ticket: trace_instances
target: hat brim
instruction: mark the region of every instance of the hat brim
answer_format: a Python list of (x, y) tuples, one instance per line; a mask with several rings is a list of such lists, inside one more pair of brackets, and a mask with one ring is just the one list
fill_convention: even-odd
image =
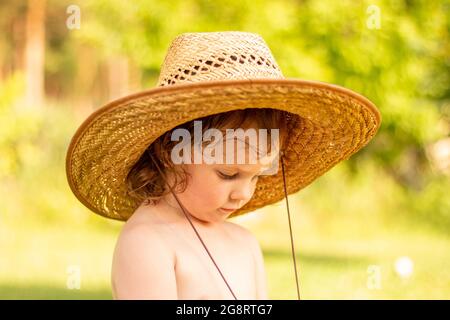
[[(284, 152), (286, 161), (287, 193), (291, 194), (301, 190), (341, 161), (348, 158), (366, 145), (378, 131), (381, 123), (381, 115), (373, 103), (363, 96), (343, 87), (326, 83), (296, 79), (255, 79), (249, 80), (230, 80), (183, 84), (153, 88), (112, 101), (94, 112), (82, 123), (71, 140), (66, 157), (66, 172), (69, 185), (75, 195), (83, 204), (94, 212), (105, 217), (118, 220), (127, 220), (140, 204), (128, 196), (125, 180), (129, 170), (137, 161), (149, 145), (165, 132), (188, 121), (209, 115), (246, 108), (272, 108), (290, 112), (294, 116), (290, 119), (288, 140)], [(228, 217), (234, 217), (280, 201), (284, 198), (281, 170), (277, 174), (261, 177), (258, 182), (253, 197), (246, 205)]]

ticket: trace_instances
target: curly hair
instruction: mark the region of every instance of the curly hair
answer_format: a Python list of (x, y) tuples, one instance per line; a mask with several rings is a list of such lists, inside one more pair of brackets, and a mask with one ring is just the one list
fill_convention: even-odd
[[(203, 133), (210, 128), (220, 129), (235, 129), (245, 127), (245, 124), (254, 123), (261, 129), (267, 129), (270, 136), (270, 129), (279, 129), (280, 150), (282, 150), (288, 134), (287, 121), (289, 117), (290, 113), (285, 111), (268, 108), (246, 108), (248, 109), (237, 110), (216, 114), (193, 120), (180, 125), (165, 133), (155, 140), (145, 151), (137, 162), (133, 165), (129, 171), (126, 179), (128, 195), (140, 203), (145, 202), (145, 204), (157, 204), (161, 198), (171, 191), (166, 188), (164, 178), (157, 169), (154, 162), (155, 160), (165, 176), (170, 173), (174, 179), (174, 184), (173, 189), (177, 192), (183, 192), (186, 188), (189, 174), (186, 171), (183, 166), (175, 165), (171, 159), (171, 152), (173, 147), (180, 142), (171, 140), (172, 132), (177, 129), (187, 129), (192, 136), (194, 131), (194, 121), (201, 121)], [(270, 150), (270, 142), (268, 148)], [(152, 156), (153, 160), (149, 157)]]

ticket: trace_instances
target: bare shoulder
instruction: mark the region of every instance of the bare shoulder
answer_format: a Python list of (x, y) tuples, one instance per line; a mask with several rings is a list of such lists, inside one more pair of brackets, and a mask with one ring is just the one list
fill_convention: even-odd
[(137, 212), (136, 215), (131, 217), (124, 225), (120, 233), (116, 245), (114, 258), (119, 258), (125, 255), (130, 255), (135, 253), (142, 257), (152, 256), (156, 258), (158, 254), (164, 255), (172, 261), (174, 262), (175, 258), (175, 253), (170, 245), (168, 245), (166, 237), (167, 232), (164, 232), (164, 229), (161, 224), (155, 223), (145, 215), (140, 215)]
[(255, 250), (259, 249), (259, 243), (257, 239), (253, 233), (251, 231), (244, 227), (238, 224), (228, 221), (225, 222), (225, 223), (228, 229), (232, 232), (237, 236), (238, 236), (242, 239), (243, 243), (248, 243), (254, 251)]
[(164, 245), (163, 233), (158, 225), (154, 224), (146, 223), (142, 221), (134, 221), (125, 223), (120, 233), (117, 241), (117, 245), (139, 247), (151, 245), (152, 243), (156, 243), (159, 245)]
[(160, 228), (157, 224), (148, 223), (145, 219), (134, 219), (126, 222), (122, 229), (116, 244), (113, 257), (111, 277), (114, 297), (120, 299), (155, 299), (176, 298), (176, 289), (174, 273), (175, 257), (173, 250), (166, 242)]

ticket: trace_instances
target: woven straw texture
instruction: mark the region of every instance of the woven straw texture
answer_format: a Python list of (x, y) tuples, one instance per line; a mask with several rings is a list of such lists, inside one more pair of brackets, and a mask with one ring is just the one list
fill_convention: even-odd
[[(258, 34), (234, 32), (190, 33), (180, 35), (172, 42), (162, 65), (157, 87), (116, 100), (102, 107), (88, 117), (77, 130), (69, 146), (66, 159), (66, 172), (70, 187), (79, 200), (97, 214), (117, 220), (127, 220), (140, 204), (127, 196), (126, 177), (129, 171), (149, 145), (165, 132), (190, 120), (218, 113), (247, 108), (271, 108), (289, 111), (288, 121), (289, 137), (284, 151), (288, 194), (297, 192), (325, 173), (339, 162), (348, 158), (366, 145), (376, 133), (381, 123), (380, 113), (372, 103), (362, 96), (347, 89), (326, 83), (284, 78), (266, 43)], [(229, 217), (240, 215), (284, 199), (282, 174), (279, 169), (276, 175), (264, 176), (259, 179), (252, 199), (243, 207)]]

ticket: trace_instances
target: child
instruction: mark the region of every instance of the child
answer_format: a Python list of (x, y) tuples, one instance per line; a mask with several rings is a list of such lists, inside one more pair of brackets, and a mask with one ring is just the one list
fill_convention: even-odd
[[(189, 224), (173, 196), (167, 189), (164, 196), (155, 190), (161, 190), (164, 184), (150, 158), (153, 154), (158, 159), (169, 159), (161, 166), (172, 173), (172, 178), (185, 172), (173, 172), (178, 169), (171, 162), (170, 157), (172, 149), (166, 142), (171, 140), (171, 132), (168, 132), (151, 145), (149, 149), (131, 170), (129, 178), (130, 190), (138, 189), (133, 195), (142, 199), (157, 199), (153, 205), (141, 205), (127, 222), (123, 229), (117, 245), (113, 263), (112, 276), (114, 296), (118, 298), (181, 299), (228, 299), (233, 298)], [(227, 217), (234, 211), (242, 207), (251, 199), (260, 174), (269, 168), (261, 163), (273, 161), (260, 159), (259, 163), (251, 164), (247, 155), (247, 163), (238, 163), (228, 164), (224, 160), (217, 164), (187, 164), (185, 174), (189, 176), (189, 181), (179, 181), (185, 190), (176, 195), (191, 215), (192, 221), (204, 240), (231, 286), (240, 299), (267, 299), (266, 277), (264, 271), (262, 256), (258, 243), (251, 233), (236, 224), (226, 221)], [(214, 123), (222, 125), (216, 129), (237, 129), (236, 124), (243, 123), (243, 130), (251, 128), (264, 129), (280, 129), (283, 136), (287, 133), (284, 124), (285, 115), (279, 110), (247, 109), (243, 111), (233, 111), (200, 119), (203, 129), (211, 128)], [(245, 146), (243, 155), (248, 154), (259, 146)], [(277, 157), (274, 149), (272, 154), (266, 155), (266, 159)], [(192, 128), (192, 122), (182, 127)], [(266, 148), (272, 152), (270, 142)], [(224, 141), (225, 157), (227, 152)], [(263, 127), (257, 123), (271, 127)]]
[[(66, 167), (69, 184), (77, 198), (95, 212), (106, 217), (126, 221), (117, 243), (113, 258), (112, 275), (113, 297), (119, 299), (268, 299), (262, 253), (257, 240), (250, 232), (227, 219), (285, 199), (290, 223), (287, 196), (305, 187), (340, 161), (349, 157), (367, 144), (379, 129), (381, 119), (377, 108), (365, 98), (349, 90), (330, 84), (284, 78), (269, 49), (260, 36), (243, 32), (183, 33), (172, 42), (162, 67), (158, 87), (111, 102), (91, 115), (77, 131), (69, 147)], [(247, 139), (232, 152), (228, 147), (231, 140), (234, 149), (237, 136), (215, 135), (232, 129), (267, 132), (271, 142), (258, 133), (257, 140)], [(293, 242), (291, 233), (291, 241), (298, 299), (300, 297)], [(186, 134), (195, 139), (182, 142), (172, 138)], [(200, 159), (209, 161), (195, 162), (200, 150)], [(195, 138), (198, 134), (203, 138), (199, 142)], [(278, 159), (282, 167), (278, 171)]]

